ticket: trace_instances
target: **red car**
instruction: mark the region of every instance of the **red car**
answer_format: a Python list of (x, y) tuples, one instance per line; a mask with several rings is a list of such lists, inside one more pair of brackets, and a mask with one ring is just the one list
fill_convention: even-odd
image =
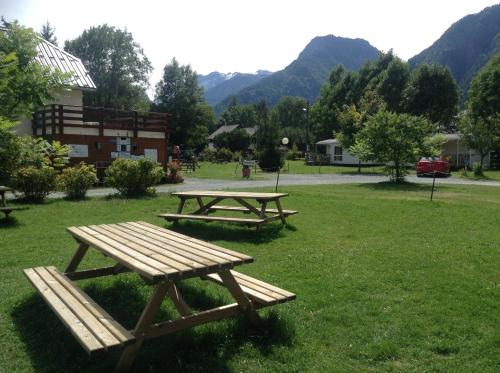
[(446, 160), (439, 157), (421, 157), (416, 166), (416, 171), (417, 177), (428, 176), (433, 176), (435, 172), (437, 176), (443, 176), (447, 177), (451, 175), (450, 168), (450, 163)]

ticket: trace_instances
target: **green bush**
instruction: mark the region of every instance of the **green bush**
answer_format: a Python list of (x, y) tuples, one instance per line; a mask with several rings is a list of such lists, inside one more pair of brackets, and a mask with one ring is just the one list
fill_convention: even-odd
[(217, 150), (215, 149), (206, 147), (199, 155), (199, 159), (202, 161), (206, 161), (213, 162), (216, 160), (217, 152)]
[(299, 153), (298, 148), (296, 144), (294, 144), (291, 149), (287, 151), (286, 155), (286, 159), (289, 160), (297, 160), (299, 157)]
[(6, 130), (0, 129), (0, 185), (10, 185), (10, 182), (15, 172), (20, 165), (20, 161), (22, 149), (21, 144), (19, 137)]
[(106, 182), (108, 185), (117, 189), (122, 196), (136, 196), (145, 194), (150, 191), (152, 186), (160, 182), (164, 174), (162, 167), (156, 162), (146, 158), (137, 160), (117, 159), (105, 170)]
[(484, 176), (483, 172), (483, 168), (481, 164), (479, 162), (475, 162), (472, 167), (474, 176), (478, 176), (479, 177)]
[(40, 202), (55, 188), (57, 172), (51, 167), (45, 167), (39, 168), (32, 166), (28, 166), (18, 169), (15, 175), (13, 185), (16, 190), (22, 192), (24, 196), (24, 198), (33, 201)]
[(259, 167), (260, 167), (262, 171), (267, 172), (274, 172), (279, 170), (283, 165), (284, 161), (282, 156), (279, 150), (275, 147), (267, 147), (258, 154)]
[(222, 148), (217, 150), (217, 154), (216, 159), (217, 161), (230, 162), (233, 160), (234, 155), (232, 151), (226, 148)]
[(74, 199), (83, 199), (88, 189), (98, 181), (95, 168), (93, 165), (88, 165), (82, 162), (80, 164), (74, 167), (70, 167), (63, 170), (61, 174), (57, 178), (57, 187), (66, 194), (67, 198)]

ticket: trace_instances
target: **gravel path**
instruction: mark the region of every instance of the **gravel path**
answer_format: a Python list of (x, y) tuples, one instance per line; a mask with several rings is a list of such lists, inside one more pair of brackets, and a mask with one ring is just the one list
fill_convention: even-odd
[[(222, 180), (191, 178), (187, 177), (183, 184), (167, 184), (156, 186), (157, 192), (162, 193), (191, 190), (211, 190), (234, 189), (251, 189), (263, 187), (274, 187), (276, 183), (276, 174), (271, 175), (265, 175), (267, 179), (257, 180)], [(379, 175), (355, 174), (280, 174), (279, 186), (308, 185), (339, 184), (362, 183), (375, 183), (387, 181), (387, 177)], [(480, 185), (487, 186), (500, 187), (500, 182), (496, 181), (482, 181), (470, 180), (450, 177), (436, 179), (436, 184)], [(94, 188), (87, 192), (87, 196), (103, 196), (115, 194), (116, 190), (113, 188)], [(407, 181), (415, 183), (426, 184), (432, 183), (432, 178), (418, 178), (414, 176), (408, 176)], [(59, 192), (49, 194), (49, 198), (62, 198), (63, 194)], [(7, 198), (13, 198), (13, 194), (8, 194)]]
[[(161, 193), (190, 190), (210, 190), (233, 189), (250, 189), (262, 187), (274, 187), (276, 183), (276, 176), (274, 175), (264, 180), (219, 180), (191, 178), (187, 177), (183, 184), (171, 185), (168, 184), (164, 185), (156, 186), (157, 191)], [(387, 177), (379, 175), (337, 174), (281, 174), (279, 181), (279, 186), (304, 185), (339, 184), (362, 183), (375, 183), (387, 181)], [(490, 181), (476, 181), (451, 177), (436, 179), (436, 184), (478, 185), (500, 187), (500, 182)], [(116, 192), (113, 188), (99, 188), (90, 190), (89, 189), (88, 196), (100, 196), (112, 194)], [(432, 178), (418, 178), (414, 176), (409, 176), (407, 180), (414, 183), (432, 183)]]

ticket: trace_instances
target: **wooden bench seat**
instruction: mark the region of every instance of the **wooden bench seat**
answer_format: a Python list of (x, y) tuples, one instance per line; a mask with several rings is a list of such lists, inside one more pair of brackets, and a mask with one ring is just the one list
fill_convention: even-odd
[[(210, 206), (210, 210), (217, 210), (230, 211), (245, 212), (250, 213), (251, 211), (244, 207), (234, 206), (229, 206), (215, 205), (211, 207)], [(294, 210), (282, 210), (284, 215), (286, 216), (293, 215), (298, 213), (298, 211)], [(275, 214), (279, 213), (278, 209), (268, 208), (266, 208), (265, 213), (271, 213)]]
[[(296, 298), (296, 295), (283, 289), (277, 287), (244, 274), (231, 270), (231, 272), (243, 291), (251, 300), (256, 302), (262, 307), (268, 306), (293, 300)], [(218, 274), (210, 274), (202, 277), (223, 286), (223, 282)]]
[(117, 322), (86, 294), (78, 288), (64, 275), (51, 266), (25, 269), (24, 273), (58, 317), (69, 329), (88, 354), (95, 352), (125, 345), (135, 341), (135, 337)]
[(157, 216), (162, 217), (169, 221), (175, 221), (183, 219), (187, 219), (209, 221), (213, 221), (232, 222), (242, 224), (254, 224), (258, 225), (268, 221), (265, 219), (237, 218), (235, 217), (226, 217), (214, 216), (202, 215), (180, 214), (169, 213), (165, 214), (161, 214)]

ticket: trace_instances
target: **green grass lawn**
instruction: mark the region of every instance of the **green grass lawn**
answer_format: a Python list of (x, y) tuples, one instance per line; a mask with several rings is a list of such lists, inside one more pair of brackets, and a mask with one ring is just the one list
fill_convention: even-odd
[(455, 173), (460, 175), (460, 177), (475, 180), (497, 181), (500, 181), (500, 170), (487, 170), (483, 171), (484, 176), (480, 177), (475, 176), (472, 172), (468, 172), (467, 175), (457, 172)]
[[(236, 162), (221, 164), (206, 162), (200, 162), (200, 167), (194, 172), (182, 172), (186, 178), (192, 177), (208, 179), (237, 180), (242, 178), (241, 166)], [(358, 168), (349, 166), (335, 166), (331, 165), (321, 166), (309, 166), (305, 165), (303, 160), (289, 161), (287, 160), (282, 171), (294, 174), (316, 174), (320, 173), (329, 174), (335, 173), (344, 174), (358, 173)], [(257, 168), (257, 174), (252, 167), (250, 179), (257, 180), (272, 177), (273, 173), (264, 173)], [(376, 166), (365, 166), (361, 168), (361, 173), (370, 173), (383, 174), (382, 167)]]
[[(181, 222), (173, 229), (254, 256), (255, 263), (240, 266), (238, 270), (296, 293), (296, 301), (262, 310), (266, 332), (250, 332), (242, 318), (221, 321), (147, 342), (139, 353), (135, 368), (137, 372), (285, 372), (422, 371), (499, 372), (500, 366), (500, 188), (466, 186), (438, 186), (433, 203), (429, 201), (430, 185), (406, 185), (372, 184), (294, 187), (280, 188), (291, 194), (282, 201), (284, 208), (300, 210), (299, 214), (288, 218), (289, 225), (269, 224), (258, 233), (254, 229), (226, 224)], [(100, 198), (77, 202), (54, 200), (14, 213), (11, 221), (0, 220), (0, 372), (99, 372), (112, 370), (119, 356), (115, 353), (89, 358), (24, 277), (21, 269), (41, 265), (54, 265), (63, 271), (76, 246), (64, 228), (68, 226), (143, 220), (162, 226), (173, 227), (154, 215), (175, 209), (178, 200), (165, 194), (154, 198), (125, 200), (114, 198)], [(151, 290), (131, 273), (116, 277), (87, 280), (80, 283), (84, 290), (126, 327), (132, 328)], [(189, 280), (180, 287), (189, 303), (200, 310), (229, 299), (222, 288), (197, 280)], [(108, 260), (94, 254), (84, 264), (89, 267), (100, 265)], [(164, 302), (160, 317), (165, 318), (176, 313), (169, 302)]]

